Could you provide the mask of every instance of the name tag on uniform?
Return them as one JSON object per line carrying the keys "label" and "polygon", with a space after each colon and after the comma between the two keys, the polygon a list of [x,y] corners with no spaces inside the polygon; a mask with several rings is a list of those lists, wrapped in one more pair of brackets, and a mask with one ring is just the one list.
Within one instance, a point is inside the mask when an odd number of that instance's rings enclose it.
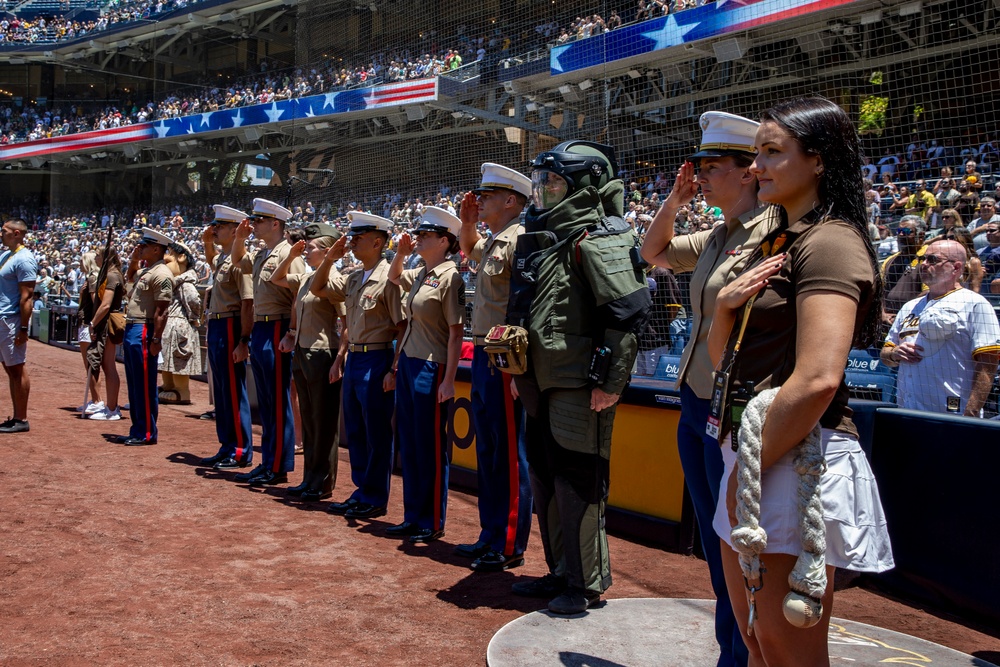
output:
{"label": "name tag on uniform", "polygon": [[425,279],[423,284],[430,287],[435,289],[440,286],[440,279],[435,277],[429,277]]}

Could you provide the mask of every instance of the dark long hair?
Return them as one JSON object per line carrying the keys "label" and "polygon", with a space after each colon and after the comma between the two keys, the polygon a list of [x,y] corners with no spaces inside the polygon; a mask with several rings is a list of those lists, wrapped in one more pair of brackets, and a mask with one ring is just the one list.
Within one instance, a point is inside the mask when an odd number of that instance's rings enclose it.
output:
{"label": "dark long hair", "polygon": [[819,156],[822,161],[823,171],[818,184],[819,203],[824,219],[840,219],[850,224],[862,240],[869,257],[873,273],[873,298],[854,346],[866,347],[880,343],[880,326],[884,287],[874,247],[868,240],[867,216],[862,171],[863,160],[857,133],[849,117],[840,107],[829,100],[817,96],[792,99],[780,103],[761,113],[761,122],[776,122],[795,138],[806,153]]}

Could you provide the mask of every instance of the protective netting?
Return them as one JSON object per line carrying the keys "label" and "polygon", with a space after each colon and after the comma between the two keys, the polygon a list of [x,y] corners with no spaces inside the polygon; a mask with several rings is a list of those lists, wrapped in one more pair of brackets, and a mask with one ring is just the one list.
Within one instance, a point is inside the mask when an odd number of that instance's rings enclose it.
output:
{"label": "protective netting", "polygon": [[[867,158],[872,241],[884,260],[903,249],[905,257],[889,260],[891,278],[916,270],[916,251],[933,236],[954,236],[975,256],[964,284],[1000,304],[1000,246],[995,205],[1000,147],[997,141],[998,8],[993,1],[701,0],[641,0],[637,2],[429,2],[413,0],[273,2],[242,6],[211,2],[8,2],[0,26],[0,156],[4,215],[19,215],[35,226],[52,266],[98,241],[89,230],[113,219],[120,225],[141,221],[172,226],[196,247],[211,203],[248,207],[254,196],[286,203],[299,220],[337,220],[353,207],[393,218],[403,231],[430,205],[456,207],[463,193],[478,182],[480,163],[491,160],[524,171],[533,156],[563,140],[577,137],[614,145],[626,180],[629,218],[641,234],[668,192],[676,170],[698,143],[700,114],[717,109],[754,118],[769,105],[795,95],[822,94],[840,104],[857,124]],[[655,309],[637,372],[669,380],[688,335],[690,310],[686,275],[651,271]],[[895,373],[871,373],[877,351],[857,351],[852,373],[868,358],[864,377],[849,376],[858,395],[895,400]],[[678,235],[712,227],[721,215],[698,196],[677,216]],[[104,143],[72,144],[72,140],[104,132]],[[146,128],[127,140],[121,129]],[[466,271],[474,288],[475,266]]]}

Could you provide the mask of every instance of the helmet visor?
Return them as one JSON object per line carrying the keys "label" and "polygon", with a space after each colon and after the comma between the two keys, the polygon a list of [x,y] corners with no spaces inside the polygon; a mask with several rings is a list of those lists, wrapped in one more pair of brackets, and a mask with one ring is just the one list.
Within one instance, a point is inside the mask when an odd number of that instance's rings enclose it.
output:
{"label": "helmet visor", "polygon": [[534,207],[538,210],[548,210],[560,203],[567,195],[569,188],[566,180],[554,172],[546,169],[537,169],[532,172],[532,194]]}

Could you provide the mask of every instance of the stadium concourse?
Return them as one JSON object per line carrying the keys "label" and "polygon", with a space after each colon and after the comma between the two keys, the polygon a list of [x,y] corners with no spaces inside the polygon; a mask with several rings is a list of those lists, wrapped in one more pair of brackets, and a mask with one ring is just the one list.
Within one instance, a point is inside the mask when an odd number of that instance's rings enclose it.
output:
{"label": "stadium concourse", "polygon": [[[478,529],[474,496],[454,492],[447,536],[441,541],[421,547],[379,537],[384,520],[355,524],[322,511],[320,505],[294,503],[278,492],[252,490],[195,464],[215,449],[213,424],[194,418],[208,407],[206,386],[194,382],[192,406],[162,406],[160,445],[138,451],[107,443],[105,436],[116,424],[81,421],[74,412],[83,387],[68,370],[79,363],[78,353],[30,341],[27,355],[33,382],[30,434],[1,436],[0,461],[4,491],[0,505],[5,531],[0,589],[0,661],[5,667],[98,664],[404,665],[466,666],[484,664],[490,638],[505,624],[538,608],[541,603],[509,595],[511,582],[544,573],[537,531],[530,537],[527,565],[510,573],[472,573],[451,548]],[[1000,642],[996,630],[963,623],[938,612],[907,605],[857,586],[838,594],[834,615],[919,637],[976,657],[979,664],[1000,662]],[[609,598],[710,598],[707,571],[701,561],[612,537],[610,548],[616,571]],[[401,514],[401,480],[394,476],[388,521]],[[337,488],[349,486],[345,452]],[[613,603],[589,613],[611,615]]]}

